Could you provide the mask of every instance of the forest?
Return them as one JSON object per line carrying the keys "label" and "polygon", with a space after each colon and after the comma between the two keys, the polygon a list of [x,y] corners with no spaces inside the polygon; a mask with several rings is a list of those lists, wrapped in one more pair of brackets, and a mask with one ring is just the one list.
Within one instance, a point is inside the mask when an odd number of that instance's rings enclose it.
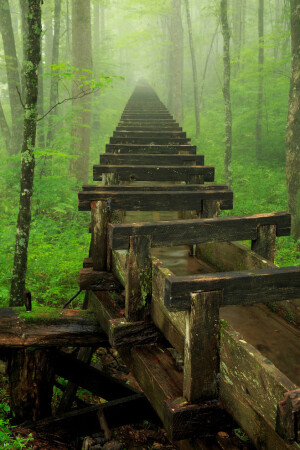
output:
{"label": "forest", "polygon": [[[78,291],[78,274],[89,247],[89,212],[79,212],[77,195],[83,184],[92,183],[93,165],[97,164],[138,81],[145,78],[197,148],[197,153],[205,155],[205,165],[215,166],[215,182],[232,188],[234,195],[233,210],[220,212],[223,217],[282,211],[289,211],[292,215],[292,235],[276,239],[275,263],[282,267],[300,265],[300,152],[299,148],[300,92],[299,78],[300,62],[300,0],[294,0],[64,0],[0,0],[0,177],[2,186],[0,224],[0,306],[21,306],[26,288],[31,291],[33,308],[39,305],[60,307]],[[0,405],[0,428],[6,421],[7,405],[2,397]],[[84,297],[84,291],[73,301],[73,307],[80,307]],[[19,443],[6,448],[22,448]]]}

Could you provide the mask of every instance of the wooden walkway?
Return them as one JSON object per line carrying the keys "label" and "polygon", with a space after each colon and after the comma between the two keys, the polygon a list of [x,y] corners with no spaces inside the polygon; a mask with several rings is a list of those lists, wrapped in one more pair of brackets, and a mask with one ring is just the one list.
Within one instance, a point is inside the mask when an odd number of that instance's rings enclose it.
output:
{"label": "wooden walkway", "polygon": [[[204,165],[204,155],[196,155],[196,149],[151,88],[146,85],[138,85],[128,102],[114,134],[93,171],[95,181],[103,181],[98,185],[84,186],[79,195],[79,210],[91,210],[91,248],[80,274],[80,286],[90,292],[90,302],[101,327],[107,334],[110,344],[118,349],[163,423],[171,440],[180,442],[181,448],[200,448],[196,441],[188,438],[212,436],[231,423],[228,411],[244,429],[258,448],[298,448],[300,422],[297,418],[299,407],[299,352],[292,355],[286,368],[291,380],[272,363],[280,366],[280,353],[273,362],[243,338],[239,331],[230,326],[231,318],[257,315],[257,323],[264,327],[263,320],[272,322],[272,312],[260,305],[300,299],[300,267],[279,268],[273,265],[276,236],[290,235],[290,216],[286,213],[272,213],[238,217],[219,217],[220,210],[232,209],[233,193],[224,185],[211,184],[214,180],[214,167]],[[283,326],[286,342],[300,340],[296,330]],[[176,250],[177,246],[186,246],[185,256],[178,262]],[[251,240],[251,252],[234,241]],[[102,288],[112,274],[114,278],[111,289]],[[244,332],[253,335],[246,326]]]}

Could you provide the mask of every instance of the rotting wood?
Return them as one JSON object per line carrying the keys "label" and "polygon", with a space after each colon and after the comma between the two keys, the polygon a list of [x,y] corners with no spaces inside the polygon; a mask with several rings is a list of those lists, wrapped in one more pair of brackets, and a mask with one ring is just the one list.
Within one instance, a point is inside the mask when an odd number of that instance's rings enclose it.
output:
{"label": "rotting wood", "polygon": [[120,284],[115,278],[112,273],[108,272],[100,271],[96,271],[89,267],[87,268],[82,268],[79,273],[79,286],[81,290],[88,290],[111,291],[116,291],[120,292],[122,290],[122,286]]}
{"label": "rotting wood", "polygon": [[103,345],[107,345],[107,339],[104,333],[91,313],[85,311],[53,308],[50,310],[43,311],[43,308],[35,309],[31,312],[26,313],[24,308],[12,309],[14,308],[0,308],[0,346],[9,348],[26,347],[60,347],[72,345],[78,346]]}
{"label": "rotting wood", "polygon": [[110,154],[106,153],[100,155],[100,165],[142,165],[173,166],[171,165],[178,166],[181,164],[193,164],[201,166],[205,165],[204,164],[204,155],[178,155],[180,154],[172,155],[146,154],[120,154],[114,153]]}
{"label": "rotting wood", "polygon": [[149,315],[150,302],[152,291],[152,264],[150,256],[151,239],[149,236],[141,235],[137,236],[133,235],[130,238],[129,254],[128,256],[127,269],[125,291],[125,318],[130,322],[135,322],[141,320],[145,320]]}
{"label": "rotting wood", "polygon": [[277,229],[276,225],[259,225],[257,231],[257,238],[252,241],[251,249],[258,254],[269,261],[274,262],[275,251],[276,241]]}
{"label": "rotting wood", "polygon": [[183,396],[190,402],[194,403],[200,401],[216,399],[218,395],[217,376],[219,372],[219,364],[220,360],[219,351],[219,332],[220,328],[219,321],[219,310],[222,297],[221,293],[217,291],[211,292],[203,292],[196,294],[191,294],[191,309],[186,314],[185,348],[184,351],[184,367]]}
{"label": "rotting wood", "polygon": [[107,268],[107,232],[108,220],[107,201],[92,201],[91,204],[92,233],[92,239],[91,251],[93,263],[93,269],[96,271],[105,271]]}
{"label": "rotting wood", "polygon": [[278,402],[276,423],[276,430],[279,435],[287,442],[292,443],[293,441],[300,442],[300,389],[295,390],[284,393],[284,399]]}

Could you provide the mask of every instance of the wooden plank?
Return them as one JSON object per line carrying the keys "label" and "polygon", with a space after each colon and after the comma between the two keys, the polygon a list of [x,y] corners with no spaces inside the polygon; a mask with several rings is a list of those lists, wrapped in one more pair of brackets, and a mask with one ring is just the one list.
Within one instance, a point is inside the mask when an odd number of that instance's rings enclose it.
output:
{"label": "wooden plank", "polygon": [[146,131],[142,130],[140,131],[114,131],[113,133],[113,137],[116,138],[148,138],[152,140],[158,138],[168,138],[175,139],[182,138],[180,139],[186,138],[186,132],[173,130],[175,131]]}
{"label": "wooden plank", "polygon": [[[162,192],[167,191],[174,192],[181,191],[185,192],[196,191],[209,191],[216,190],[221,191],[228,190],[228,187],[225,185],[211,184],[207,185],[203,184],[202,185],[196,184],[161,184],[155,185],[151,184],[139,185],[111,185],[96,184],[92,185],[82,185],[82,191],[90,191],[95,192],[99,191],[103,192],[108,191],[110,192],[115,191],[120,192],[124,191],[135,192],[149,192],[160,191]],[[288,219],[287,222],[288,225]]]}
{"label": "wooden plank", "polygon": [[173,166],[169,167],[165,166],[160,167],[152,166],[131,166],[101,165],[93,165],[93,178],[96,182],[102,174],[113,173],[118,175],[120,181],[189,181],[190,177],[199,175],[204,177],[204,181],[214,181],[214,167],[210,166]]}
{"label": "wooden plank", "polygon": [[130,237],[130,242],[127,268],[125,292],[125,314],[127,321],[134,322],[141,320],[145,320],[149,315],[149,311],[152,288],[152,268],[150,256],[151,240],[150,236],[142,235],[136,236],[134,235]]}
{"label": "wooden plank", "polygon": [[185,348],[184,351],[184,367],[183,396],[190,402],[195,403],[201,401],[216,399],[218,395],[217,377],[220,370],[219,339],[219,333],[220,329],[219,320],[219,310],[222,298],[222,294],[216,290],[212,292],[203,292],[195,294],[191,294],[191,309],[186,314]]}
{"label": "wooden plank", "polygon": [[272,262],[274,262],[275,251],[276,241],[276,233],[277,235],[276,225],[260,225],[257,231],[257,235],[256,239],[252,241],[251,249],[263,257]]}
{"label": "wooden plank", "polygon": [[154,132],[163,131],[182,131],[182,128],[177,124],[176,123],[172,124],[162,124],[152,125],[144,124],[146,125],[141,125],[129,124],[125,125],[119,125],[116,127],[116,131],[156,131]]}
{"label": "wooden plank", "polygon": [[189,245],[208,242],[233,241],[242,240],[252,240],[257,238],[257,229],[261,227],[261,224],[275,223],[277,235],[289,235],[290,214],[284,213],[273,213],[231,217],[221,217],[206,219],[200,219],[154,222],[147,222],[135,224],[111,224],[109,228],[110,244],[112,249],[129,249],[129,237],[134,234],[139,235],[145,234],[151,236],[151,246],[155,247],[181,245]]}
{"label": "wooden plank", "polygon": [[19,308],[0,308],[0,346],[9,348],[24,347],[62,347],[72,345],[77,346],[106,345],[107,339],[104,333],[91,313],[86,311],[66,309],[35,307],[33,311],[29,312],[25,312],[25,308],[21,307]]}
{"label": "wooden plank", "polygon": [[157,145],[169,145],[173,144],[178,145],[185,145],[190,144],[190,139],[186,138],[175,138],[177,137],[172,138],[156,137],[157,138],[145,137],[134,138],[116,137],[118,138],[111,137],[110,140],[110,144],[133,144],[146,145],[144,144],[152,145],[150,144]]}
{"label": "wooden plank", "polygon": [[107,268],[107,233],[108,219],[107,202],[102,200],[101,201],[91,201],[91,212],[92,224],[91,228],[92,232],[91,245],[91,250],[93,265],[93,269],[97,271],[105,271]]}
{"label": "wooden plank", "polygon": [[196,146],[190,145],[153,145],[123,144],[106,144],[106,152],[108,153],[129,154],[127,153],[142,154],[149,154],[147,153],[163,155],[164,154],[191,154],[196,155]]}
{"label": "wooden plank", "polygon": [[190,292],[221,290],[223,295],[222,305],[244,305],[258,303],[265,303],[300,298],[300,266],[292,267],[288,267],[256,270],[252,272],[248,270],[237,272],[222,272],[213,274],[170,277],[166,278],[165,304],[171,311],[182,310],[188,310],[191,304],[190,297]]}
{"label": "wooden plank", "polygon": [[103,271],[96,271],[92,268],[82,268],[79,273],[79,286],[81,290],[85,290],[108,291],[114,291],[121,292],[123,288],[119,282],[115,278],[112,273]]}
{"label": "wooden plank", "polygon": [[109,165],[142,165],[171,166],[173,165],[178,166],[181,164],[186,165],[190,164],[199,165],[204,165],[204,155],[169,155],[147,154],[128,154],[106,153],[100,155],[100,164]]}
{"label": "wooden plank", "polygon": [[124,308],[122,308],[115,303],[115,297],[112,293],[106,292],[91,292],[90,297],[91,305],[99,323],[108,337],[110,344],[115,348],[126,346],[139,345],[152,343],[161,339],[161,334],[152,323],[141,321],[132,323],[125,320]]}
{"label": "wooden plank", "polygon": [[277,403],[281,401],[287,391],[296,390],[297,386],[293,383],[257,350],[243,339],[240,335],[226,324],[221,329],[221,347],[220,351],[221,357],[220,400],[258,448],[275,449],[298,449],[297,443],[289,444],[285,443],[276,432]]}
{"label": "wooden plank", "polygon": [[218,199],[230,202],[232,198],[232,192],[226,190],[222,191],[214,190],[208,191],[194,191],[188,192],[184,191],[172,192],[165,191],[143,192],[136,191],[136,192],[127,191],[115,192],[104,191],[88,192],[87,191],[79,193],[79,210],[88,210],[88,203],[92,201],[109,201],[110,210],[141,211],[172,211],[183,210],[200,209],[203,199]]}

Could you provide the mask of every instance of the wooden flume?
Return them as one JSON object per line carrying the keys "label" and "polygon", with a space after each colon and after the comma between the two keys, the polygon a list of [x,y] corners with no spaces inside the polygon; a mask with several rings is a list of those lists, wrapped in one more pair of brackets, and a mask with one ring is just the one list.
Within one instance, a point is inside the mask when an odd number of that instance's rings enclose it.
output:
{"label": "wooden flume", "polygon": [[[80,288],[89,291],[90,304],[101,330],[101,340],[104,332],[110,345],[116,347],[142,388],[145,395],[162,421],[171,440],[178,442],[180,448],[199,448],[201,440],[231,426],[231,415],[243,428],[258,448],[297,448],[299,433],[298,377],[290,379],[276,367],[281,361],[270,361],[231,326],[231,318],[236,314],[243,316],[247,303],[260,310],[256,303],[282,302],[300,297],[299,267],[279,268],[273,264],[276,236],[290,235],[290,216],[286,213],[272,213],[232,217],[219,217],[220,210],[233,209],[233,194],[225,185],[205,184],[214,182],[214,168],[204,165],[204,156],[196,154],[196,149],[151,88],[142,82],[136,88],[126,106],[116,130],[100,159],[100,165],[94,165],[94,180],[103,184],[84,186],[79,195],[79,210],[91,212],[91,246],[89,258],[85,259],[79,277]],[[160,247],[174,247],[187,245],[201,269],[199,274],[178,275],[173,267],[165,267],[159,257]],[[178,217],[161,221],[155,212],[151,221],[131,221],[128,213],[137,214],[138,210],[150,215],[154,211],[167,211]],[[127,398],[126,388],[122,405],[132,412],[136,405],[146,405],[143,395],[136,392]],[[171,346],[184,361],[183,371],[179,370]],[[252,251],[233,241],[250,240]],[[56,367],[63,366],[60,352],[56,353]],[[117,397],[111,396],[113,412]],[[295,353],[295,372],[298,367]],[[73,423],[81,416],[79,411]],[[105,414],[111,415],[108,406]],[[94,410],[85,413],[93,415]]]}

